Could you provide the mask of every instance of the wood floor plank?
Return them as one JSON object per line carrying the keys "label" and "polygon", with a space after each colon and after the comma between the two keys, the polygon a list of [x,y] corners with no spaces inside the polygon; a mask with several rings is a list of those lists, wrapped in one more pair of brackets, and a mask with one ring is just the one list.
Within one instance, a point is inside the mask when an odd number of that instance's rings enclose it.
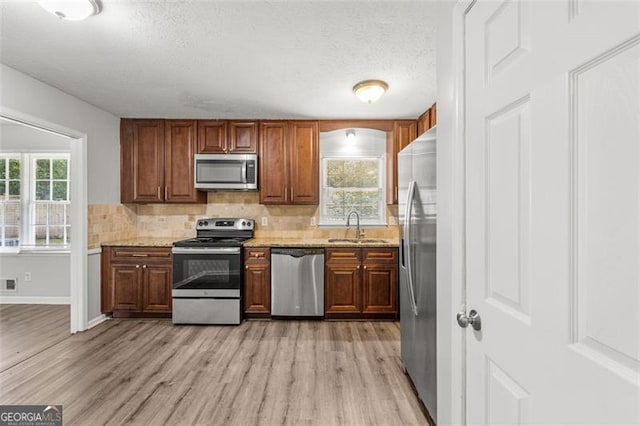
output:
{"label": "wood floor plank", "polygon": [[70,320],[69,305],[34,305],[12,304],[0,304],[0,372],[21,362],[46,348],[51,346],[70,336]]}
{"label": "wood floor plank", "polygon": [[[253,321],[247,321],[238,326],[175,326],[168,320],[119,319],[108,321],[88,331],[71,336],[0,373],[0,404],[63,404],[65,424],[138,424],[311,425],[416,425],[427,424],[402,368],[399,353],[399,325],[393,322]],[[0,344],[4,344],[5,335],[0,335]]]}

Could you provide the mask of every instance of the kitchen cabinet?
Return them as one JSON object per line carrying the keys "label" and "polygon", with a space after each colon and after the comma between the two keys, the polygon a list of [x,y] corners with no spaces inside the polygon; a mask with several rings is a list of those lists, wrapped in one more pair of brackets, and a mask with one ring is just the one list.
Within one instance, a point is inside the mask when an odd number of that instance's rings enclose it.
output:
{"label": "kitchen cabinet", "polygon": [[398,315],[398,279],[397,248],[327,248],[326,252],[325,273],[325,319],[395,319]]}
{"label": "kitchen cabinet", "polygon": [[387,180],[387,204],[398,204],[398,198],[397,165],[397,154],[414,140],[417,138],[417,121],[413,120],[403,120],[401,121],[395,121],[394,124],[393,137],[394,137],[392,154],[391,159],[392,164],[390,165],[392,172]]}
{"label": "kitchen cabinet", "polygon": [[270,252],[270,248],[246,248],[245,254],[244,305],[245,318],[270,318],[271,314],[271,281]]}
{"label": "kitchen cabinet", "polygon": [[170,316],[172,309],[172,261],[170,248],[110,246],[103,248],[101,259],[101,311],[106,314],[111,314],[115,317],[142,316]]}
{"label": "kitchen cabinet", "polygon": [[198,153],[225,154],[234,153],[238,154],[257,153],[258,129],[258,123],[255,121],[235,121],[213,120],[198,120],[197,124],[198,132],[198,144],[197,149]]}
{"label": "kitchen cabinet", "polygon": [[431,128],[436,125],[437,119],[437,110],[435,102],[431,107],[424,112],[418,119],[418,135],[420,135]]}
{"label": "kitchen cabinet", "polygon": [[260,203],[265,204],[304,204],[317,205],[319,201],[319,133],[317,121],[266,121],[260,123],[260,141],[259,145]]}
{"label": "kitchen cabinet", "polygon": [[206,203],[206,193],[194,190],[194,156],[196,148],[196,133],[197,129],[195,120],[161,120],[121,119],[121,203]]}

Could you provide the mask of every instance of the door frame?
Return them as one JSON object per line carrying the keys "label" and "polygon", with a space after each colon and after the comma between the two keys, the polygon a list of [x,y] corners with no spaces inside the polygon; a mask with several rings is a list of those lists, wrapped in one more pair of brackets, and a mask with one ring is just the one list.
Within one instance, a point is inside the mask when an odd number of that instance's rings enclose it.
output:
{"label": "door frame", "polygon": [[[450,20],[452,85],[453,92],[448,105],[439,106],[440,126],[446,143],[450,145],[446,152],[438,147],[438,179],[439,191],[447,191],[441,197],[446,198],[444,209],[439,209],[439,225],[446,220],[447,238],[443,249],[442,233],[438,230],[438,247],[445,252],[438,255],[438,271],[448,270],[448,280],[438,280],[438,414],[437,424],[451,424],[466,425],[466,337],[468,333],[457,325],[455,314],[462,310],[466,311],[467,290],[466,285],[466,168],[465,127],[465,17],[477,0],[456,0],[451,12],[442,18]],[[447,187],[440,187],[441,173],[446,174]]]}
{"label": "door frame", "polygon": [[14,121],[26,126],[71,138],[70,149],[71,169],[70,196],[73,201],[71,205],[71,216],[74,222],[73,229],[74,236],[71,241],[70,266],[70,330],[71,334],[87,329],[88,295],[87,248],[88,244],[87,227],[88,216],[87,193],[87,135],[80,131],[56,124],[0,105],[0,117]]}

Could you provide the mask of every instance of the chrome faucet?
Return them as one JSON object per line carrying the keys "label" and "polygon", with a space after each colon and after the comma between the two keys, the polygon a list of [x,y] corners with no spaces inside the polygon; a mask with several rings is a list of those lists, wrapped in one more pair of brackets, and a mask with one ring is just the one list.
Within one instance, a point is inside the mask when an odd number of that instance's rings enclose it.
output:
{"label": "chrome faucet", "polygon": [[351,227],[350,226],[350,219],[352,214],[356,214],[356,239],[360,239],[362,237],[362,233],[360,227],[360,218],[359,213],[355,210],[351,210],[348,214],[346,224],[347,228]]}

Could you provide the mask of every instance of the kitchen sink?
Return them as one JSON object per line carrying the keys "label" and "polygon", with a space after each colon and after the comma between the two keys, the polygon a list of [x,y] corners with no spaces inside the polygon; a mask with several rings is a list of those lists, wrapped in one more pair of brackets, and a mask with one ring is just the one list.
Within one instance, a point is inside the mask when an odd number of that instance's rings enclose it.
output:
{"label": "kitchen sink", "polygon": [[327,242],[334,243],[357,243],[355,244],[362,243],[387,243],[387,240],[381,239],[355,239],[335,238],[330,238]]}

